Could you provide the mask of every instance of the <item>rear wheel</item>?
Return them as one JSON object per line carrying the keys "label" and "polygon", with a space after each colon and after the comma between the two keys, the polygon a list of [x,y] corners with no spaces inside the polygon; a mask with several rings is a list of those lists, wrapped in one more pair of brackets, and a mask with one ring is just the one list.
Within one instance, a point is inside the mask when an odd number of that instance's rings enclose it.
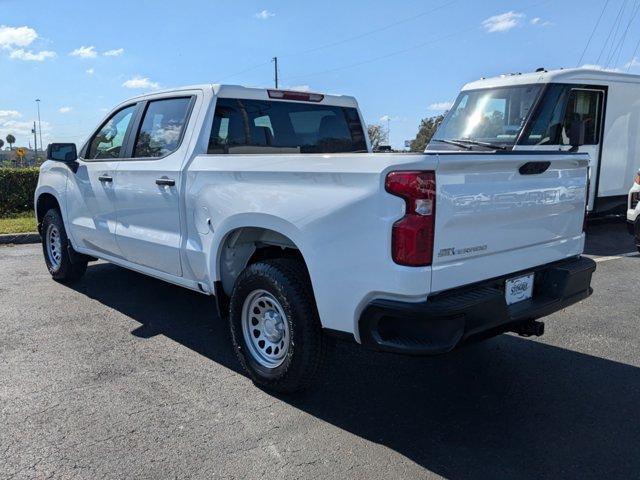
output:
{"label": "rear wheel", "polygon": [[289,259],[274,259],[253,264],[247,267],[238,278],[231,297],[230,308],[230,323],[233,346],[241,363],[255,383],[265,388],[288,393],[306,388],[319,376],[326,352],[326,340],[323,335],[307,273],[300,262]]}
{"label": "rear wheel", "polygon": [[42,243],[45,262],[50,273],[53,279],[62,282],[67,282],[79,279],[85,273],[87,266],[87,261],[78,260],[72,261],[69,250],[71,248],[69,242],[60,213],[57,209],[50,209],[45,215],[42,222]]}

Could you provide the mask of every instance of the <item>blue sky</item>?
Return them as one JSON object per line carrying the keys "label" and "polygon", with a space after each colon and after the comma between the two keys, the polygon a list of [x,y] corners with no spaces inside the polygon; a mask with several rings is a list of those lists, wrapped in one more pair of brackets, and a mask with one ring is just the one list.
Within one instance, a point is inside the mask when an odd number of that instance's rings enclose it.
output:
{"label": "blue sky", "polygon": [[[272,87],[273,76],[272,56],[280,57],[281,86],[357,96],[367,123],[379,123],[389,118],[392,144],[397,147],[415,136],[420,119],[438,113],[452,101],[463,84],[483,76],[529,71],[543,65],[548,68],[573,67],[579,64],[597,64],[626,71],[640,38],[640,15],[634,17],[636,1],[617,0],[603,1],[553,0],[539,1],[473,0],[363,0],[324,2],[230,0],[134,1],[0,0],[0,139],[13,132],[19,145],[29,145],[31,125],[36,116],[35,98],[40,98],[44,141],[81,141],[113,105],[131,96],[154,89],[198,83],[217,82]],[[581,62],[580,57],[602,11],[602,18]],[[629,71],[640,74],[640,62],[634,60]]]}

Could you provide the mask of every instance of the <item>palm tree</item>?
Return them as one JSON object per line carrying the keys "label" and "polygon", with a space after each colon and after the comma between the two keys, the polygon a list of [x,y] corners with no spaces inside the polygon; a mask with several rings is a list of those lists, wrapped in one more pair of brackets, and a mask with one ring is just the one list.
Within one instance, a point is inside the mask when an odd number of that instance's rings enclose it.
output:
{"label": "palm tree", "polygon": [[13,150],[13,144],[14,144],[16,140],[14,136],[12,134],[8,134],[6,137],[6,140],[9,145],[10,145],[10,149]]}

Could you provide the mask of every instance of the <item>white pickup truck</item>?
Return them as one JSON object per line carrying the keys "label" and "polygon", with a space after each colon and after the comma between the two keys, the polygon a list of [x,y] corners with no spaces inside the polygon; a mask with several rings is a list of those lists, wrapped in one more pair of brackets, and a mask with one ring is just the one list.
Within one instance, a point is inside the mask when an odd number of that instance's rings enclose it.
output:
{"label": "white pickup truck", "polygon": [[540,318],[590,296],[594,261],[582,257],[588,159],[585,153],[506,151],[482,144],[466,145],[463,151],[429,151],[424,154],[373,154],[356,101],[353,97],[205,84],[146,95],[121,103],[106,118],[77,153],[75,144],[50,144],[34,197],[46,264],[54,280],[73,281],[84,275],[88,262],[98,258],[217,298],[220,318],[229,318],[234,350],[255,383],[280,391],[293,391],[307,386],[318,374],[330,334],[349,338],[374,349],[409,354],[444,353],[463,343],[509,331],[531,336],[543,333]]}

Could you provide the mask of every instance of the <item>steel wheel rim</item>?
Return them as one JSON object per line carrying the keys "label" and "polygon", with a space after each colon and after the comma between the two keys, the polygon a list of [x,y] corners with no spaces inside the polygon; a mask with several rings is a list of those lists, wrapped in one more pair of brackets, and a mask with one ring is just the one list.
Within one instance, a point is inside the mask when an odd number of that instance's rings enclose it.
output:
{"label": "steel wheel rim", "polygon": [[60,236],[60,232],[56,225],[50,224],[47,229],[46,234],[46,239],[47,255],[52,267],[56,270],[60,267],[62,259],[62,244]]}
{"label": "steel wheel rim", "polygon": [[280,304],[273,295],[264,290],[254,290],[245,299],[242,310],[242,326],[243,336],[251,357],[262,366],[268,368],[276,368],[283,363],[289,350],[290,334],[287,318]]}

